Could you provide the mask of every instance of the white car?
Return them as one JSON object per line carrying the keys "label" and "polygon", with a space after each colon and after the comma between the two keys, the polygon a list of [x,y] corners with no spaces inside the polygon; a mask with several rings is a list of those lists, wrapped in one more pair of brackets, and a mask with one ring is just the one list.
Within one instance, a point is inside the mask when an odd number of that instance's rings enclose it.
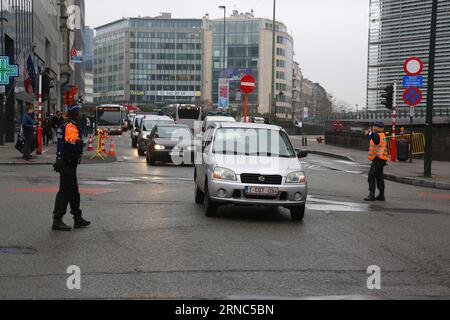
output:
{"label": "white car", "polygon": [[203,123],[203,132],[206,132],[209,128],[213,127],[215,123],[236,123],[236,121],[233,117],[227,116],[210,116],[206,117]]}
{"label": "white car", "polygon": [[308,156],[306,152],[294,149],[286,131],[276,126],[248,123],[223,123],[216,124],[205,133],[202,146],[202,161],[196,163],[195,172],[195,202],[199,204],[204,203],[205,214],[209,217],[215,216],[217,207],[221,205],[254,206],[283,207],[290,210],[293,221],[300,221],[304,219],[307,196],[307,180],[300,159]]}

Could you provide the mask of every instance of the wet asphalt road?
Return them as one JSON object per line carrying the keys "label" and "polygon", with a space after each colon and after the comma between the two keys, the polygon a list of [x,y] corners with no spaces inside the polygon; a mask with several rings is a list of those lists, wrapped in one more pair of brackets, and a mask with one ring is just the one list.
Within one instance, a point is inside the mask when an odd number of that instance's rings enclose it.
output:
{"label": "wet asphalt road", "polygon": [[[263,297],[299,298],[333,296],[360,296],[377,298],[450,298],[450,193],[387,182],[388,202],[369,205],[360,200],[367,195],[367,177],[368,166],[311,155],[304,162],[309,181],[308,211],[304,223],[291,223],[288,209],[221,208],[217,218],[205,218],[202,206],[195,205],[193,195],[193,168],[167,165],[148,167],[132,148],[128,134],[116,141],[120,161],[110,164],[80,166],[79,176],[84,214],[94,224],[89,229],[67,233],[50,232],[52,210],[58,178],[47,166],[23,167],[0,166],[0,247],[23,247],[32,249],[29,255],[0,249],[0,299],[95,298],[148,298],[161,299],[184,298],[228,298]],[[382,290],[373,291],[367,289],[367,268],[374,264],[381,268]],[[82,290],[68,291],[66,269],[72,265],[80,266]],[[66,223],[72,219],[66,215]]]}

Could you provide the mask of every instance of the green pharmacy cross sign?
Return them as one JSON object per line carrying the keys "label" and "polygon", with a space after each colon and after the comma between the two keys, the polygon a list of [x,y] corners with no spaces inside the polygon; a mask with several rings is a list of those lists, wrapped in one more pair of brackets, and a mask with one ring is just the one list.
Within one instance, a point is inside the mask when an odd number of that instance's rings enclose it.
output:
{"label": "green pharmacy cross sign", "polygon": [[0,85],[5,86],[10,84],[10,78],[13,77],[18,77],[19,75],[19,66],[17,65],[10,65],[9,62],[9,57],[7,56],[0,56]]}

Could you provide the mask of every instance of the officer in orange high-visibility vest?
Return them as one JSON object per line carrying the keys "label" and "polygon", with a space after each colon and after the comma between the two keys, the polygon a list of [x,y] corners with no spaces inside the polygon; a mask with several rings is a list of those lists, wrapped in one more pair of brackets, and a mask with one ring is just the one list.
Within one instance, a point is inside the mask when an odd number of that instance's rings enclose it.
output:
{"label": "officer in orange high-visibility vest", "polygon": [[80,118],[80,105],[70,106],[68,112],[68,119],[57,129],[57,159],[54,168],[60,175],[60,187],[55,202],[53,230],[58,231],[70,231],[71,227],[67,226],[62,220],[66,212],[69,203],[74,220],[74,228],[77,229],[87,227],[92,223],[83,219],[80,207],[80,195],[77,178],[77,168],[81,161],[84,145],[81,128],[79,126],[78,121]]}
{"label": "officer in orange high-visibility vest", "polygon": [[[370,139],[370,146],[368,158],[372,163],[368,178],[370,195],[363,200],[371,202],[378,201],[386,201],[385,196],[384,168],[387,164],[388,158],[388,150],[387,139],[384,130],[384,124],[381,122],[375,122],[373,125],[371,130],[366,131]],[[376,190],[378,186],[379,194],[376,198]]]}

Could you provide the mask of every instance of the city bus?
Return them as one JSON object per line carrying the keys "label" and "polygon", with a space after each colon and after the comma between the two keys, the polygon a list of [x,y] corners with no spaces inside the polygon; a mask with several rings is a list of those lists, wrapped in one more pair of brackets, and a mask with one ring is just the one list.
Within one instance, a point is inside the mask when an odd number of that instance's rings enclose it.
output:
{"label": "city bus", "polygon": [[110,135],[122,135],[124,122],[126,119],[126,112],[123,106],[119,105],[101,105],[96,107],[96,129],[106,130]]}
{"label": "city bus", "polygon": [[[175,122],[176,124],[180,124],[188,126],[192,130],[201,132],[202,110],[200,106],[185,104],[172,104],[161,109],[160,114],[171,117]],[[196,128],[196,122],[198,122],[197,125],[198,128]]]}

